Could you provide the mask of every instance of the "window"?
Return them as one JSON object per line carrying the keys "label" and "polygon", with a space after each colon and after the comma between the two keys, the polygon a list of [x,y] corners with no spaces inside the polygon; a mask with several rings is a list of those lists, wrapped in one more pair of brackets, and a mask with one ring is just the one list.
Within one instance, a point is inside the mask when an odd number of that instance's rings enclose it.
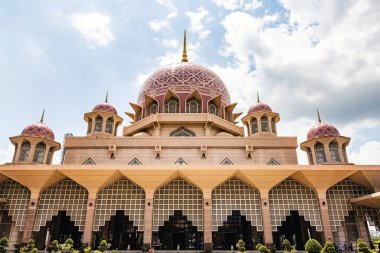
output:
{"label": "window", "polygon": [[30,142],[26,141],[22,143],[20,152],[19,161],[20,162],[27,162],[28,160],[30,150],[31,146]]}
{"label": "window", "polygon": [[251,122],[251,128],[252,134],[257,133],[258,131],[258,126],[257,119],[255,118],[253,118]]}
{"label": "window", "polygon": [[157,111],[158,107],[157,103],[154,103],[150,106],[149,111],[149,115],[156,114],[158,110]]}
{"label": "window", "polygon": [[316,158],[316,162],[317,164],[321,164],[326,162],[326,158],[324,149],[324,145],[321,143],[317,142],[314,147],[315,151]]}
{"label": "window", "polygon": [[309,164],[312,165],[314,164],[313,159],[312,152],[310,148],[307,148],[307,152],[306,150],[307,153]]}
{"label": "window", "polygon": [[52,162],[54,152],[54,148],[51,147],[48,152],[47,160],[46,164],[51,164]]}
{"label": "window", "polygon": [[189,99],[186,104],[187,112],[188,113],[200,113],[201,111],[201,102],[194,98],[190,99]]}
{"label": "window", "polygon": [[275,135],[276,133],[276,123],[274,118],[272,118],[271,123],[272,131]]}
{"label": "window", "polygon": [[112,134],[113,126],[114,121],[113,120],[112,118],[108,118],[106,124],[105,132],[110,133]]}
{"label": "window", "polygon": [[339,147],[337,142],[335,141],[334,141],[329,144],[329,147],[331,158],[332,161],[339,162],[341,161],[339,155]]}
{"label": "window", "polygon": [[263,116],[262,118],[261,116],[261,122],[262,132],[269,132],[269,127],[268,120],[267,116]]}
{"label": "window", "polygon": [[165,112],[168,113],[179,113],[179,100],[177,98],[173,97],[166,103],[165,110]]}
{"label": "window", "polygon": [[183,127],[181,127],[171,132],[170,135],[172,137],[191,137],[195,136],[195,133],[192,131]]}
{"label": "window", "polygon": [[211,114],[215,114],[213,115],[219,116],[219,111],[216,105],[212,102],[210,102],[208,108],[208,112]]}
{"label": "window", "polygon": [[89,134],[92,130],[92,119],[89,119],[88,124],[87,134]]}
{"label": "window", "polygon": [[101,132],[102,130],[102,126],[103,120],[101,116],[98,116],[95,120],[95,129],[93,129],[97,132]]}
{"label": "window", "polygon": [[46,147],[47,146],[43,143],[41,142],[36,145],[36,149],[34,154],[33,161],[34,162],[42,164],[44,162],[44,158]]}

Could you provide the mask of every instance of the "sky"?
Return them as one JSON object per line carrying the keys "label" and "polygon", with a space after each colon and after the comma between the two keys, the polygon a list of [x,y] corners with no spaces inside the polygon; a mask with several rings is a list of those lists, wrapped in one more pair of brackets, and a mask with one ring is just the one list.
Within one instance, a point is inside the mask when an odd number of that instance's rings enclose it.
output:
{"label": "sky", "polygon": [[[368,0],[303,1],[295,0],[211,0],[207,1],[195,0],[163,0],[115,1],[37,0],[32,1],[6,0],[0,2],[0,104],[3,109],[0,136],[0,163],[11,162],[14,151],[8,137],[18,135],[28,125],[38,121],[45,107],[45,123],[53,129],[57,141],[63,143],[64,133],[71,133],[77,136],[85,136],[87,127],[83,119],[84,113],[91,111],[95,105],[104,101],[105,95],[109,91],[109,101],[124,119],[123,126],[128,125],[130,120],[124,113],[132,111],[129,102],[136,102],[140,87],[152,72],[162,66],[181,61],[183,29],[187,29],[188,58],[190,62],[202,64],[217,73],[228,87],[233,102],[238,102],[237,110],[246,114],[249,107],[256,103],[256,92],[259,92],[261,101],[271,106],[274,111],[280,113],[281,121],[277,124],[278,136],[297,136],[298,143],[305,141],[307,132],[317,122],[316,109],[319,108],[323,122],[332,124],[339,129],[341,135],[351,137],[348,153],[349,161],[358,164],[380,164],[380,0]],[[299,164],[307,164],[306,155],[298,149]],[[60,152],[56,152],[54,163],[60,162]]]}

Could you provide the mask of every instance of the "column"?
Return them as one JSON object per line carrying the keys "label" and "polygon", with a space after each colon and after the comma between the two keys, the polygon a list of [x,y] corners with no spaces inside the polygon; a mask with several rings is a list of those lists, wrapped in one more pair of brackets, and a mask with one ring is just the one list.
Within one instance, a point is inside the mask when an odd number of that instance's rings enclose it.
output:
{"label": "column", "polygon": [[26,216],[26,219],[24,227],[24,231],[22,237],[22,241],[23,243],[27,243],[31,238],[35,221],[37,212],[38,202],[39,191],[32,191],[31,193],[31,197],[29,205]]}
{"label": "column", "polygon": [[260,196],[262,211],[262,218],[264,234],[264,239],[266,244],[273,244],[273,237],[272,232],[271,219],[269,203],[269,189],[265,189],[260,191]]}
{"label": "column", "polygon": [[28,163],[32,163],[33,161],[34,156],[36,148],[36,146],[37,142],[35,140],[34,142],[30,141],[31,145],[31,148],[30,148],[28,157],[27,161]]}
{"label": "column", "polygon": [[322,142],[324,146],[325,155],[327,163],[332,163],[333,161],[331,160],[331,156],[329,147],[329,143],[327,142]]}
{"label": "column", "polygon": [[89,192],[88,200],[87,205],[86,216],[83,234],[83,239],[82,243],[91,246],[92,238],[93,227],[96,207],[95,209],[96,203],[96,194],[97,194],[96,190]]}
{"label": "column", "polygon": [[46,144],[45,151],[44,155],[43,164],[47,164],[47,160],[49,151],[51,147],[51,146]]}
{"label": "column", "polygon": [[146,194],[145,201],[144,220],[144,230],[143,243],[146,248],[150,248],[152,241],[153,218],[153,199],[154,189],[150,190],[152,191],[147,191]]}
{"label": "column", "polygon": [[12,251],[14,250],[14,244],[16,244],[20,243],[21,238],[21,234],[17,225],[16,227],[16,223],[15,220],[12,224],[11,230],[9,236],[9,250]]}
{"label": "column", "polygon": [[330,220],[327,201],[326,194],[327,189],[322,189],[317,191],[319,206],[321,219],[323,231],[325,239],[325,241],[330,240],[328,241],[333,241],[333,237]]}
{"label": "column", "polygon": [[20,140],[17,144],[17,147],[15,144],[15,152],[13,162],[14,163],[18,162],[19,160],[20,153],[21,149],[22,141],[20,143]]}
{"label": "column", "polygon": [[208,189],[203,191],[203,222],[204,242],[204,252],[211,252],[212,250],[212,206],[211,189]]}

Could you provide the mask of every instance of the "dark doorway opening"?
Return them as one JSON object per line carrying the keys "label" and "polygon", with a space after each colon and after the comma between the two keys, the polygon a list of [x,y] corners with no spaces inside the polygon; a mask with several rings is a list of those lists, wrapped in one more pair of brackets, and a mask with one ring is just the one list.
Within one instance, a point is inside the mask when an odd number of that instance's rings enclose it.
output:
{"label": "dark doorway opening", "polygon": [[[8,211],[6,210],[1,211],[1,209],[0,210],[0,238],[5,237],[9,238],[12,225],[12,217],[10,216],[9,215]],[[2,206],[0,206],[0,208],[2,208]]]}
{"label": "dark doorway opening", "polygon": [[218,232],[213,232],[213,245],[214,249],[227,250],[231,250],[236,249],[236,243],[241,239],[245,242],[246,246],[245,246],[247,250],[252,250],[255,245],[263,242],[263,233],[257,231],[256,227],[251,226],[251,222],[246,220],[246,217],[238,210],[233,210],[231,215],[228,216],[226,221],[223,222],[223,226],[218,227]]}
{"label": "dark doorway opening", "polygon": [[35,241],[37,249],[44,249],[48,247],[53,240],[57,240],[60,243],[64,243],[67,239],[71,238],[74,242],[74,248],[79,248],[81,245],[83,232],[79,232],[78,227],[74,225],[74,221],[70,221],[70,216],[67,216],[66,211],[59,211],[57,216],[53,216],[52,221],[47,222],[45,226],[40,228],[40,232],[35,232]]}
{"label": "dark doorway opening", "polygon": [[315,227],[311,226],[309,221],[305,221],[304,217],[300,216],[298,211],[291,211],[289,216],[286,217],[286,221],[283,221],[281,227],[278,227],[278,231],[273,233],[273,237],[275,245],[277,249],[282,249],[282,242],[284,239],[288,239],[290,243],[294,246],[296,250],[304,250],[304,246],[308,239],[311,238],[315,239],[319,241],[323,241],[323,236],[322,232],[317,232]]}
{"label": "dark doorway opening", "polygon": [[141,249],[142,245],[143,236],[143,232],[139,232],[137,226],[133,226],[133,221],[129,220],[129,216],[125,215],[123,210],[118,210],[115,215],[111,216],[110,221],[107,221],[104,226],[99,229],[99,231],[94,233],[94,239],[93,248],[97,248],[101,241],[102,240],[107,240],[107,242],[111,244],[111,249],[128,250],[128,249],[132,250]]}
{"label": "dark doorway opening", "polygon": [[187,220],[187,216],[184,216],[180,210],[176,210],[173,215],[169,216],[169,221],[165,221],[163,226],[159,227],[159,231],[153,235],[153,244],[157,245],[163,250],[178,250],[176,249],[185,250],[201,250],[203,247],[203,233],[198,231],[197,232],[197,227],[192,225],[192,222]]}

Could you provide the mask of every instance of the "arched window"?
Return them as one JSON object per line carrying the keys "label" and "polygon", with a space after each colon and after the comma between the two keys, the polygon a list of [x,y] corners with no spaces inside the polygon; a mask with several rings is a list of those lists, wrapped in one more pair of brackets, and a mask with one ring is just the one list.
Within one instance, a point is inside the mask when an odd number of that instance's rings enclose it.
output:
{"label": "arched window", "polygon": [[276,133],[276,125],[275,118],[272,118],[271,123],[272,131],[275,135]]}
{"label": "arched window", "polygon": [[261,123],[262,131],[265,132],[269,132],[269,127],[268,120],[267,116],[263,116],[262,118],[261,116]]}
{"label": "arched window", "polygon": [[324,149],[324,145],[321,143],[317,142],[314,147],[315,151],[316,158],[316,162],[317,164],[321,164],[326,162],[326,158]]}
{"label": "arched window", "polygon": [[158,110],[158,106],[157,103],[154,103],[150,106],[149,111],[149,115],[156,114]]}
{"label": "arched window", "polygon": [[54,151],[54,149],[55,148],[51,147],[48,152],[47,160],[46,164],[51,164],[53,159]]}
{"label": "arched window", "polygon": [[334,141],[329,144],[329,147],[331,158],[332,161],[339,162],[341,161],[339,155],[339,147],[337,142],[335,141]]}
{"label": "arched window", "polygon": [[33,159],[33,163],[34,162],[42,164],[44,162],[44,158],[46,149],[46,145],[43,143],[41,142],[37,144],[36,147]]}
{"label": "arched window", "polygon": [[187,101],[186,105],[187,113],[200,113],[201,111],[201,105],[200,101],[196,100],[198,99],[193,98],[188,100]]}
{"label": "arched window", "polygon": [[256,118],[253,118],[251,121],[251,130],[252,134],[257,133],[258,131],[258,123]]}
{"label": "arched window", "polygon": [[26,141],[24,141],[21,146],[20,154],[19,158],[19,162],[27,162],[28,160],[30,150],[31,146],[30,142]]}
{"label": "arched window", "polygon": [[215,114],[213,115],[219,116],[219,111],[216,105],[212,102],[210,102],[208,108],[208,112],[211,114]]}
{"label": "arched window", "polygon": [[183,127],[181,127],[171,132],[170,135],[172,137],[191,137],[195,136],[195,133],[192,131]]}
{"label": "arched window", "polygon": [[106,124],[105,132],[113,134],[112,133],[114,121],[112,118],[108,118]]}
{"label": "arched window", "polygon": [[90,118],[88,122],[88,126],[87,133],[88,135],[92,130],[92,119]]}
{"label": "arched window", "polygon": [[310,165],[313,165],[314,164],[313,159],[312,152],[310,148],[307,148],[307,152],[306,150],[308,159]]}
{"label": "arched window", "polygon": [[165,112],[168,113],[178,113],[179,111],[179,100],[177,98],[173,97],[169,100],[168,101],[165,106]]}
{"label": "arched window", "polygon": [[95,122],[95,129],[93,129],[97,132],[101,132],[102,131],[102,127],[103,119],[101,116],[97,116],[99,117],[96,117]]}

